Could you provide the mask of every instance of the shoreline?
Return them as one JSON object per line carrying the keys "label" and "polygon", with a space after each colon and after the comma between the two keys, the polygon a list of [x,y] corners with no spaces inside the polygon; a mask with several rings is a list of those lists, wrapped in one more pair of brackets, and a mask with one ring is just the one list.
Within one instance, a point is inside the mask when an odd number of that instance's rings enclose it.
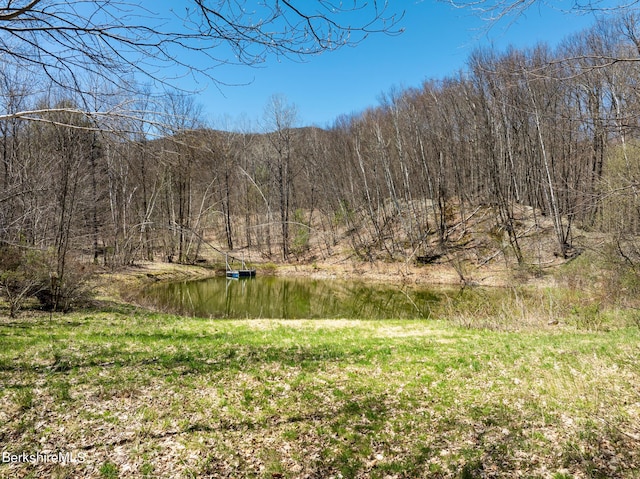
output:
{"label": "shoreline", "polygon": [[[442,263],[427,265],[420,265],[402,262],[360,262],[349,260],[342,261],[305,263],[255,263],[258,276],[271,276],[304,278],[326,280],[358,280],[421,286],[471,286],[503,288],[516,285],[538,287],[556,287],[556,281],[550,274],[539,277],[515,277],[516,271],[505,268],[487,267],[477,268],[469,264],[462,265],[464,281],[452,265]],[[224,275],[224,271],[210,265],[193,265],[174,263],[152,262],[140,262],[115,271],[105,271],[99,274],[99,283],[108,282],[107,289],[117,288],[123,290],[161,281],[181,281],[205,279]]]}

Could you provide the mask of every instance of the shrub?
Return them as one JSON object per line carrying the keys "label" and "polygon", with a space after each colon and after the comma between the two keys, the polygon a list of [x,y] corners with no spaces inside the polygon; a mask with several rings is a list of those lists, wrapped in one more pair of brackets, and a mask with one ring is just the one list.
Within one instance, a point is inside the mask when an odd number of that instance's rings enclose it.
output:
{"label": "shrub", "polygon": [[305,216],[303,210],[297,209],[294,214],[295,232],[293,241],[292,252],[297,255],[301,254],[309,249],[310,235],[310,227],[305,220]]}
{"label": "shrub", "polygon": [[56,256],[49,252],[10,245],[0,247],[0,292],[8,304],[10,317],[15,317],[27,299],[34,297],[38,299],[45,310],[68,312],[76,305],[89,299],[91,292],[88,286],[88,281],[93,275],[93,270],[90,266],[71,259],[67,260],[62,276],[57,273],[58,267]]}
{"label": "shrub", "polygon": [[261,266],[261,273],[265,275],[271,275],[275,274],[278,268],[278,267],[274,262],[269,262],[262,265]]}
{"label": "shrub", "polygon": [[90,287],[89,282],[95,273],[92,265],[82,263],[76,260],[67,260],[62,276],[55,273],[55,269],[51,267],[50,272],[46,278],[42,278],[42,283],[36,294],[36,296],[45,310],[50,311],[57,311],[68,312],[77,306],[82,304],[88,302],[92,295],[92,291]]}
{"label": "shrub", "polygon": [[14,246],[3,246],[0,250],[0,291],[7,302],[9,307],[9,313],[11,317],[15,317],[22,307],[25,300],[37,294],[42,286],[42,272],[44,267],[40,252]]}

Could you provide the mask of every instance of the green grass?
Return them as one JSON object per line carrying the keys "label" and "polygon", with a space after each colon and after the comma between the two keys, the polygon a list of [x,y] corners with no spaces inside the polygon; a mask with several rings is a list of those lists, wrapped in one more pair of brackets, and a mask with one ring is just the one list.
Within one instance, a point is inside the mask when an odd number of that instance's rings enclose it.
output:
{"label": "green grass", "polygon": [[483,477],[640,478],[640,339],[638,327],[578,331],[571,326],[521,331],[488,331],[455,326],[443,321],[267,321],[212,321],[136,312],[80,312],[63,316],[31,315],[16,319],[0,318],[0,435],[4,450],[11,453],[68,452],[84,460],[64,466],[54,463],[0,464],[0,477],[254,477],[258,478],[339,477],[413,477],[468,478]]}

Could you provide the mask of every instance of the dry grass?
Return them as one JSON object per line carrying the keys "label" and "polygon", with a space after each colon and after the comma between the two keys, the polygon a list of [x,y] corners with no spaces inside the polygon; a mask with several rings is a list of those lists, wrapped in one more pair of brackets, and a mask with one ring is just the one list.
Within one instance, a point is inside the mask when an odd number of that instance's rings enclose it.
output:
{"label": "dry grass", "polygon": [[420,477],[581,477],[640,478],[640,369],[638,328],[580,332],[565,324],[549,330],[508,332],[459,328],[442,321],[281,321],[209,321],[123,310],[109,313],[81,313],[52,317],[35,315],[0,320],[0,433],[4,451],[16,454],[67,453],[84,461],[62,465],[49,462],[0,464],[0,477],[251,477],[266,478],[340,477],[381,478]]}

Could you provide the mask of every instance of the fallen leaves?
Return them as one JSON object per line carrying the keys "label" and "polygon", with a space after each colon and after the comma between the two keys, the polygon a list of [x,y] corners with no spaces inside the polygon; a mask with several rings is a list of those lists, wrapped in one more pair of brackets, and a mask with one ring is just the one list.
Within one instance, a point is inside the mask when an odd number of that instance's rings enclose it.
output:
{"label": "fallen leaves", "polygon": [[[154,321],[121,322],[116,330],[100,319],[85,319],[73,327],[60,326],[56,333],[70,344],[58,353],[70,359],[63,371],[39,367],[50,346],[37,329],[26,324],[22,332],[30,346],[20,352],[20,369],[0,369],[0,438],[17,452],[68,451],[87,455],[82,464],[2,464],[1,477],[24,477],[32,473],[45,477],[99,477],[115,470],[119,477],[192,477],[333,478],[458,477],[463,473],[485,477],[548,477],[565,472],[578,478],[593,470],[612,478],[633,477],[639,465],[640,401],[634,386],[640,375],[637,361],[630,361],[622,339],[593,334],[588,337],[608,353],[595,356],[571,338],[539,335],[492,335],[451,329],[426,322],[340,322],[330,335],[331,322],[263,322],[256,327],[239,322],[208,322],[155,316]],[[181,337],[176,343],[167,330]],[[626,340],[630,346],[637,339],[632,335]]]}

